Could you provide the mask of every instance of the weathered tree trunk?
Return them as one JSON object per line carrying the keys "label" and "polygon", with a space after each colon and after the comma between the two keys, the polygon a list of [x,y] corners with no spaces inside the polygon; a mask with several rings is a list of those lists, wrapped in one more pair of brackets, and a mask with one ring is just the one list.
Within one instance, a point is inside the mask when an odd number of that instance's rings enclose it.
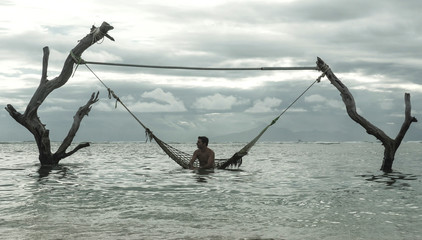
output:
{"label": "weathered tree trunk", "polygon": [[411,116],[410,94],[405,92],[405,119],[399,132],[395,139],[393,139],[386,135],[383,131],[372,124],[364,118],[357,113],[356,108],[355,102],[353,97],[346,86],[336,77],[329,67],[329,66],[324,63],[325,62],[318,57],[317,64],[318,68],[323,71],[329,80],[340,92],[342,99],[345,104],[347,112],[351,119],[358,123],[365,129],[367,133],[372,135],[382,142],[385,149],[384,152],[384,157],[382,165],[381,170],[385,172],[392,172],[392,167],[394,160],[395,154],[403,139],[412,122],[417,122],[416,118]]}
{"label": "weathered tree trunk", "polygon": [[56,152],[52,154],[50,144],[49,131],[40,120],[37,112],[39,107],[50,93],[54,90],[62,86],[68,81],[72,74],[74,65],[80,58],[83,52],[93,44],[105,36],[109,37],[106,33],[114,28],[104,21],[99,28],[92,26],[90,33],[82,39],[79,42],[73,49],[65,61],[63,68],[59,76],[51,80],[47,80],[47,73],[49,54],[49,47],[44,47],[42,74],[40,83],[23,114],[19,112],[10,104],[5,108],[16,121],[26,128],[33,134],[39,150],[39,160],[42,165],[53,165],[58,164],[60,160],[65,158],[71,155],[80,149],[89,146],[89,143],[81,143],[69,152],[66,152],[67,148],[70,146],[84,116],[88,114],[91,108],[91,105],[98,101],[98,93],[93,93],[87,103],[76,112],[72,126],[62,143]]}

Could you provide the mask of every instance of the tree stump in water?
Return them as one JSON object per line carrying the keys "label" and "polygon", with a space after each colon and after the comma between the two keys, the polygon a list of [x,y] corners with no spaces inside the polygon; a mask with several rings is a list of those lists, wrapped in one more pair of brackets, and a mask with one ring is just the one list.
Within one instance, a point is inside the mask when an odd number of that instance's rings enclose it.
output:
{"label": "tree stump in water", "polygon": [[417,122],[417,119],[411,115],[411,111],[410,94],[406,92],[404,96],[405,102],[405,119],[397,136],[393,139],[386,135],[383,131],[372,124],[367,120],[361,116],[357,113],[356,108],[355,102],[353,97],[346,86],[338,79],[329,67],[324,61],[319,58],[317,60],[317,65],[320,70],[324,72],[326,76],[329,80],[339,91],[343,101],[346,107],[347,112],[351,119],[358,123],[365,129],[367,133],[374,136],[381,141],[385,149],[384,152],[384,157],[382,165],[381,170],[385,172],[392,172],[392,168],[394,160],[395,154],[412,122]]}
{"label": "tree stump in water", "polygon": [[67,135],[55,153],[52,153],[49,135],[49,131],[41,121],[38,116],[37,110],[49,94],[54,90],[64,85],[72,75],[73,69],[75,63],[79,64],[82,53],[92,45],[105,36],[111,38],[106,32],[114,28],[104,21],[99,28],[92,26],[90,33],[80,40],[78,44],[72,49],[65,62],[60,75],[51,80],[47,80],[47,73],[49,54],[49,47],[44,47],[43,51],[42,74],[40,84],[32,97],[23,114],[19,112],[10,104],[5,108],[14,119],[20,124],[29,130],[34,136],[39,152],[39,160],[42,165],[53,165],[58,164],[60,160],[65,158],[71,155],[80,149],[89,146],[89,143],[81,143],[72,150],[66,153],[68,148],[71,144],[78,130],[83,117],[88,114],[91,109],[91,105],[98,101],[98,93],[93,93],[87,103],[83,106],[79,108],[74,117],[73,123]]}

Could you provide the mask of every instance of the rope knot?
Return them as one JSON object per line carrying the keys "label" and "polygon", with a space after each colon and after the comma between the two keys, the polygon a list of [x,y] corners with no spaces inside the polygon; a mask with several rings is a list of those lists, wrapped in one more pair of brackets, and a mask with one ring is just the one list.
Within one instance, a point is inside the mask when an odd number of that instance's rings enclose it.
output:
{"label": "rope knot", "polygon": [[84,64],[86,63],[85,60],[83,60],[80,56],[76,56],[71,49],[70,54],[71,56],[74,61],[77,65]]}
{"label": "rope knot", "polygon": [[108,98],[111,99],[113,90],[112,90],[109,88],[107,88],[108,94]]}
{"label": "rope knot", "polygon": [[117,107],[117,102],[121,100],[119,98],[114,92],[114,91],[109,88],[107,88],[109,100],[110,99],[113,97],[115,100],[116,98],[115,107],[116,109]]}
{"label": "rope knot", "polygon": [[327,71],[330,70],[330,69],[328,65],[324,63],[324,65],[320,68],[319,69],[321,72],[322,70],[322,74],[315,80],[319,83],[320,82],[322,78],[326,76]]}
{"label": "rope knot", "polygon": [[276,123],[278,121],[279,117],[278,117],[274,119],[273,119],[270,125],[272,125]]}
{"label": "rope knot", "polygon": [[70,54],[70,55],[74,61],[77,65],[74,72],[73,71],[72,78],[76,72],[76,69],[77,71],[79,65],[82,64],[86,64],[86,63],[80,56],[76,56],[71,49]]}
{"label": "rope knot", "polygon": [[146,143],[148,140],[151,142],[153,138],[153,134],[151,130],[149,128],[145,128]]}
{"label": "rope knot", "polygon": [[108,96],[110,100],[111,98],[112,97],[117,100],[119,100],[119,98],[114,92],[114,91],[109,88],[107,88],[108,92]]}

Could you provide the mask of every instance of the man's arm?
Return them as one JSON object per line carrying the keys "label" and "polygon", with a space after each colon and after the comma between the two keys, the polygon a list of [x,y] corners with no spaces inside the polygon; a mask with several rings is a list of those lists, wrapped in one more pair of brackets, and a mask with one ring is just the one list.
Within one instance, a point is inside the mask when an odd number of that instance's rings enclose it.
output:
{"label": "man's arm", "polygon": [[193,169],[193,164],[198,157],[198,150],[197,150],[194,152],[189,164],[189,169]]}

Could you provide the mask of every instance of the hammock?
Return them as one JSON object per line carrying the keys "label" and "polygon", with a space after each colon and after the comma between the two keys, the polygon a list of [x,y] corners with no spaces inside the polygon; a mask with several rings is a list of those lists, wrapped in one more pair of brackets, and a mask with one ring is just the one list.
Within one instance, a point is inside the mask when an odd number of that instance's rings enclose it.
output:
{"label": "hammock", "polygon": [[[118,102],[126,109],[145,130],[146,134],[150,141],[153,139],[167,155],[183,168],[188,169],[192,154],[189,154],[177,149],[158,138],[156,135],[139,120],[110,88],[95,74],[87,64],[87,63],[96,64],[110,65],[123,66],[136,67],[159,68],[179,69],[202,70],[321,70],[316,67],[305,67],[273,68],[201,68],[187,67],[165,66],[138,65],[130,64],[116,64],[110,63],[88,62],[75,55],[71,51],[71,55],[78,66],[80,64],[84,64],[103,85],[107,88],[110,100],[112,97],[116,99],[116,107]],[[239,167],[242,163],[242,159],[250,150],[260,138],[267,130],[271,126],[276,123],[279,118],[317,82],[320,82],[321,78],[325,76],[325,70],[307,89],[306,89],[282,112],[253,139],[231,157],[227,159],[215,159],[215,168],[224,169],[230,166],[235,166]],[[76,72],[77,66],[75,70]]]}
{"label": "hammock", "polygon": [[[167,155],[183,168],[188,169],[189,165],[192,155],[184,152],[168,144],[160,139],[133,114],[129,109],[111,89],[106,86],[109,94],[109,98],[114,97],[116,100],[116,105],[118,101],[138,122],[145,130],[146,134],[150,141],[153,139]],[[253,139],[248,143],[240,150],[234,154],[231,158],[225,159],[215,159],[215,168],[221,169],[225,169],[230,166],[235,166],[239,167],[242,163],[242,158],[247,155],[249,151],[267,130],[271,126],[277,122],[279,118],[317,82],[320,82],[320,79],[326,74],[324,73],[319,77],[306,89],[284,110]]]}
{"label": "hammock", "polygon": [[[188,170],[192,154],[189,154],[177,149],[161,140],[156,136],[146,127],[145,131],[150,140],[154,139],[155,141],[166,154],[178,164],[184,168]],[[240,167],[242,160],[243,156],[247,155],[249,151],[264,133],[270,126],[274,124],[278,120],[273,120],[272,123],[265,127],[252,141],[247,144],[240,150],[234,154],[231,158],[225,159],[215,159],[215,168],[224,169],[230,166],[235,166]]]}
{"label": "hammock", "polygon": [[[148,136],[153,139],[168,156],[178,164],[185,169],[189,169],[189,165],[192,155],[184,152],[166,143],[161,140],[156,136],[148,129],[146,131]],[[215,168],[224,169],[229,166],[240,166],[242,162],[242,157],[248,153],[241,150],[234,154],[231,158],[227,159],[215,159]]]}

